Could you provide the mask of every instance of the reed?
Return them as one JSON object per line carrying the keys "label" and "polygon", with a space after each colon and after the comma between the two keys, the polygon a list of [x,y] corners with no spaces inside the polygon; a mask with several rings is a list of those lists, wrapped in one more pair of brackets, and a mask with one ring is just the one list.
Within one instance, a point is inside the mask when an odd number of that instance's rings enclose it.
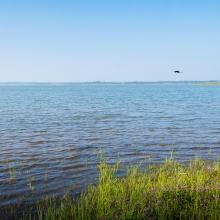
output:
{"label": "reed", "polygon": [[37,205],[37,213],[35,216],[27,214],[23,218],[30,219],[45,219],[49,220],[60,219],[58,220],[79,219],[81,220],[90,219],[104,220],[111,219],[196,219],[200,220],[207,219],[220,219],[220,166],[219,162],[205,162],[201,160],[195,160],[186,165],[181,164],[169,158],[164,164],[156,166],[149,166],[144,170],[138,166],[134,166],[127,169],[127,174],[123,177],[118,177],[116,174],[120,165],[119,163],[113,165],[109,165],[105,162],[101,162],[98,167],[100,172],[98,184],[89,186],[86,192],[81,195],[78,199],[74,199],[69,196],[65,196],[58,204],[56,200],[48,200]]}

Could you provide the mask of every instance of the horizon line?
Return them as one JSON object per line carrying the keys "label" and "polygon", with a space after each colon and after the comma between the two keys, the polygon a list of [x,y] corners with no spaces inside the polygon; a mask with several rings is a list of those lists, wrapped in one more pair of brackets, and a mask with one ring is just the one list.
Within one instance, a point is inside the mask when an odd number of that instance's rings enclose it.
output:
{"label": "horizon line", "polygon": [[146,81],[103,81],[99,80],[91,81],[0,81],[0,84],[57,84],[66,84],[83,83],[117,83],[115,84],[124,83],[161,83],[172,82],[176,83],[181,82],[219,82],[220,80],[220,79],[216,80],[164,80]]}

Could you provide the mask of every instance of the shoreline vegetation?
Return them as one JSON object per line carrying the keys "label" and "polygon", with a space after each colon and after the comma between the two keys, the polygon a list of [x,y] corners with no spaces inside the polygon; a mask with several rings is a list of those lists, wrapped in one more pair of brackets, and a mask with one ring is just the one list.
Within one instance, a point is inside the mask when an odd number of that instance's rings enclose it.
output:
{"label": "shoreline vegetation", "polygon": [[205,161],[198,159],[191,161],[187,164],[181,164],[172,159],[168,159],[162,165],[147,166],[146,169],[141,169],[138,165],[127,168],[127,173],[122,177],[118,177],[117,172],[120,166],[119,162],[114,165],[108,165],[103,159],[98,166],[99,172],[98,184],[94,185],[90,185],[86,191],[77,198],[73,198],[69,195],[64,196],[61,200],[51,199],[45,199],[36,204],[28,210],[24,211],[22,215],[16,217],[17,210],[13,210],[15,219],[40,219],[52,220],[57,219],[61,220],[76,219],[84,220],[89,219],[105,220],[112,219],[179,219],[196,219],[200,220],[211,219],[220,219],[220,162],[214,161]]}
{"label": "shoreline vegetation", "polygon": [[194,84],[194,85],[199,86],[220,86],[220,82],[218,81],[209,81],[205,82],[199,82]]}

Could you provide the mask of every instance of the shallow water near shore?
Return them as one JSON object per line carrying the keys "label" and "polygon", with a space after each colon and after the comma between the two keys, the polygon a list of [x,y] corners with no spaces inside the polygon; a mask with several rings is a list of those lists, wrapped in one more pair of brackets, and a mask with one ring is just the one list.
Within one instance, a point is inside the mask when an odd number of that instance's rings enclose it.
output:
{"label": "shallow water near shore", "polygon": [[194,81],[183,83],[177,82],[175,83],[99,83],[47,84],[0,84],[0,205],[15,204],[25,201],[32,202],[37,200],[43,195],[62,195],[69,190],[74,193],[78,193],[90,183],[94,182],[97,175],[97,164],[99,160],[97,155],[100,150],[104,152],[107,162],[115,163],[119,158],[122,164],[134,164],[139,162],[148,163],[162,163],[173,151],[173,156],[177,161],[184,162],[197,156],[204,159],[216,159],[220,153],[220,86],[196,86]]}

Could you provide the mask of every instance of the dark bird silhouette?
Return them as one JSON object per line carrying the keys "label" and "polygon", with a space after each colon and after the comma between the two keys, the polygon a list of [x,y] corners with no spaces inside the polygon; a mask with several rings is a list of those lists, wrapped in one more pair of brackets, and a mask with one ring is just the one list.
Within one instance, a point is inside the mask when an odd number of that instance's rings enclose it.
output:
{"label": "dark bird silhouette", "polygon": [[174,73],[176,74],[178,74],[183,73],[178,70],[175,70]]}

